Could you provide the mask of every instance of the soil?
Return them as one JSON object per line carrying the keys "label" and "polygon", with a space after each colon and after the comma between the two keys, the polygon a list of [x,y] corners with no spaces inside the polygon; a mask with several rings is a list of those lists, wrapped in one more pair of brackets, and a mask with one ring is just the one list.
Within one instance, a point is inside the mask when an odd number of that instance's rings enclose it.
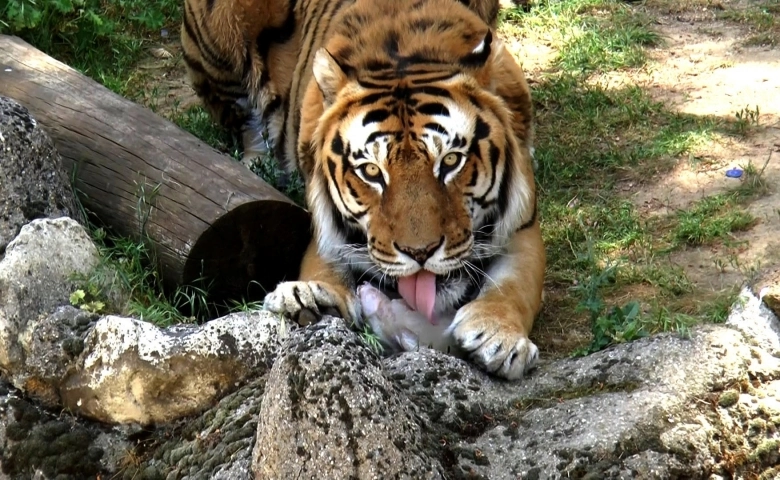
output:
{"label": "soil", "polygon": [[[717,290],[745,282],[757,273],[780,263],[780,191],[777,187],[780,179],[780,50],[775,46],[743,46],[753,33],[748,25],[718,20],[720,9],[709,4],[679,8],[648,7],[657,21],[656,30],[665,38],[665,44],[651,52],[652,61],[647,69],[634,74],[631,80],[671,108],[686,114],[716,116],[733,119],[737,111],[759,107],[759,124],[746,139],[721,138],[714,147],[699,153],[694,161],[680,160],[671,171],[645,184],[633,186],[627,194],[643,215],[667,214],[677,209],[684,209],[704,197],[732,189],[740,180],[725,176],[727,170],[752,164],[763,173],[767,188],[767,194],[748,203],[747,208],[758,220],[750,230],[734,234],[734,243],[739,245],[737,251],[719,246],[686,249],[674,255],[671,260],[684,268],[690,280],[697,286]],[[727,4],[732,8],[745,6],[746,2]],[[739,264],[733,261],[735,252]]]}

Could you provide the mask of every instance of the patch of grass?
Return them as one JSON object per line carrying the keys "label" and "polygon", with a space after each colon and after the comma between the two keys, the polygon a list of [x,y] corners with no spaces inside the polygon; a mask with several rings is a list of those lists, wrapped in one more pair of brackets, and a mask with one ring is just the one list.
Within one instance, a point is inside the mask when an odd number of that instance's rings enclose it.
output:
{"label": "patch of grass", "polygon": [[566,72],[584,72],[605,71],[642,66],[646,60],[644,47],[660,44],[660,37],[649,28],[650,22],[646,16],[618,1],[610,0],[562,0],[558,1],[542,1],[535,3],[528,14],[519,8],[503,10],[501,18],[503,29],[516,35],[527,36],[543,34],[548,42],[553,44],[558,52],[556,66]]}
{"label": "patch of grass", "polygon": [[549,268],[548,279],[558,283],[569,284],[580,277],[590,266],[592,258],[578,254],[588,237],[593,238],[593,248],[596,256],[608,256],[628,251],[636,244],[643,241],[645,236],[643,224],[637,216],[633,206],[627,201],[594,198],[591,192],[583,192],[588,196],[583,203],[592,201],[594,203],[573,205],[577,202],[559,202],[550,197],[542,202],[543,233],[547,247]]}
{"label": "patch of grass", "polygon": [[[663,298],[670,297],[677,297],[692,292],[694,287],[683,268],[670,262],[666,262],[663,257],[659,258],[645,258],[629,260],[624,268],[620,270],[618,280],[625,285],[632,285],[643,284],[651,286],[658,295]],[[652,252],[652,248],[648,248],[645,252]],[[648,253],[648,257],[652,257],[652,253]]]}
{"label": "patch of grass", "polygon": [[754,224],[755,217],[741,207],[738,201],[738,196],[734,194],[721,194],[703,198],[689,209],[684,210],[677,213],[677,224],[670,234],[675,245],[696,246],[710,244],[715,241],[725,239],[733,232],[746,230]]}
{"label": "patch of grass", "polygon": [[647,335],[640,321],[640,306],[638,302],[631,301],[621,306],[608,306],[604,301],[602,293],[603,288],[615,282],[618,265],[614,262],[603,267],[598,265],[594,260],[594,254],[592,243],[588,241],[588,250],[585,258],[590,259],[591,269],[590,274],[586,280],[572,288],[581,298],[576,310],[586,312],[590,319],[592,339],[589,345],[575,351],[574,355],[585,355],[599,351],[613,344],[635,340]]}
{"label": "patch of grass", "polygon": [[198,105],[182,110],[175,106],[170,114],[166,116],[180,127],[203,141],[215,149],[227,154],[236,160],[240,159],[240,143],[238,139],[223,127],[216,123],[202,106]]}
{"label": "patch of grass", "polygon": [[656,302],[643,317],[641,321],[641,325],[644,331],[650,335],[662,332],[673,332],[684,338],[689,336],[690,328],[698,322],[698,319],[688,314],[671,309]]}
{"label": "patch of grass", "polygon": [[170,0],[5,0],[0,3],[0,33],[17,35],[43,51],[98,81],[119,94],[125,94],[133,75],[131,67],[140,56],[151,38],[159,38],[162,27],[175,28],[180,20],[181,1]]}
{"label": "patch of grass", "polygon": [[[191,323],[211,317],[211,307],[206,300],[206,293],[203,289],[191,286],[178,288],[169,296],[165,296],[161,277],[156,270],[153,253],[145,244],[125,237],[110,235],[100,228],[94,228],[90,232],[98,247],[101,262],[88,276],[76,278],[81,287],[72,294],[71,303],[81,307],[93,305],[98,301],[103,307],[94,311],[98,313],[113,313],[131,315],[162,327],[180,323]],[[87,292],[89,298],[83,298],[79,292]],[[185,315],[182,311],[189,311],[192,315]]]}
{"label": "patch of grass", "polygon": [[283,170],[278,161],[270,154],[262,158],[256,159],[252,169],[254,173],[261,177],[266,182],[274,186],[292,200],[299,205],[305,206],[305,188],[303,179],[298,171],[293,172],[289,174]]}
{"label": "patch of grass", "polygon": [[780,14],[780,3],[770,1],[758,3],[747,8],[739,9],[725,9],[718,15],[721,19],[747,24],[756,29],[762,31],[769,30],[776,26],[777,22],[776,15]]}
{"label": "patch of grass", "polygon": [[780,3],[775,0],[756,3],[744,8],[733,8],[725,9],[719,13],[719,18],[730,21],[746,25],[750,28],[751,34],[742,43],[743,46],[772,46],[777,45],[780,41]]}
{"label": "patch of grass", "polygon": [[619,288],[617,284],[625,266],[618,262],[612,262],[601,265],[593,258],[594,252],[589,241],[587,257],[591,259],[591,270],[589,275],[572,289],[581,298],[575,310],[588,313],[592,335],[590,343],[575,350],[573,354],[577,356],[595,353],[611,345],[633,341],[659,332],[674,332],[682,336],[687,336],[691,327],[700,321],[702,317],[697,317],[675,309],[663,303],[663,297],[652,297],[644,299],[650,304],[638,300],[616,303],[609,302],[604,296],[609,292]]}
{"label": "patch of grass", "polygon": [[216,305],[208,300],[210,286],[202,280],[195,280],[191,285],[183,285],[171,290],[166,288],[157,267],[157,260],[154,247],[146,234],[145,228],[153,207],[159,186],[143,183],[136,186],[136,211],[139,227],[137,238],[116,235],[90,221],[94,218],[82,205],[77,192],[76,199],[83,218],[87,219],[87,230],[98,249],[99,259],[98,265],[87,275],[78,275],[73,280],[78,285],[70,297],[71,304],[93,313],[129,315],[162,327],[183,323],[201,323],[216,317],[219,313],[241,310],[242,304],[238,302],[234,305]]}
{"label": "patch of grass", "polygon": [[657,45],[660,41],[660,37],[649,29],[647,20],[627,9],[621,9],[606,21],[597,17],[585,18],[579,29],[571,31],[562,46],[558,64],[564,71],[605,71],[639,67],[645,64],[646,56],[644,47]]}
{"label": "patch of grass", "polygon": [[382,345],[381,340],[371,329],[369,325],[365,325],[360,333],[360,338],[372,351],[378,355],[381,355],[384,350],[384,346]]}
{"label": "patch of grass", "polygon": [[746,47],[773,47],[777,46],[780,42],[780,35],[772,32],[765,32],[751,35],[742,42],[742,45]]}
{"label": "patch of grass", "polygon": [[[642,216],[632,202],[615,190],[630,183],[640,185],[652,178],[660,179],[682,159],[695,161],[718,141],[738,133],[740,117],[731,120],[676,112],[651,98],[641,87],[628,83],[615,87],[604,83],[597,74],[643,64],[645,47],[658,41],[644,18],[627,6],[597,0],[566,0],[536,5],[528,15],[515,10],[504,13],[503,32],[553,45],[560,55],[551,70],[536,76],[532,85],[537,127],[536,154],[541,216],[548,257],[547,285],[550,293],[538,329],[545,344],[570,346],[578,334],[569,334],[551,316],[565,315],[570,323],[580,325],[584,315],[590,328],[590,343],[576,350],[580,353],[593,352],[610,345],[662,331],[684,334],[699,321],[721,321],[730,297],[713,299],[717,308],[692,307],[692,301],[703,293],[687,276],[683,267],[668,260],[672,250],[686,246],[727,242],[732,232],[749,228],[754,220],[740,205],[767,188],[760,169],[748,164],[738,189],[665,218]],[[758,121],[757,107],[742,115],[750,130]],[[570,298],[573,292],[579,301],[573,313]]]}
{"label": "patch of grass", "polygon": [[695,308],[691,314],[705,321],[713,323],[724,323],[728,318],[732,307],[739,297],[741,286],[735,286],[709,296],[702,296],[696,303]]}
{"label": "patch of grass", "polygon": [[759,126],[760,114],[759,106],[757,105],[753,109],[749,105],[735,113],[735,120],[733,125],[737,132],[742,135],[746,135],[752,127],[756,127]]}
{"label": "patch of grass", "polygon": [[646,177],[648,166],[652,167],[665,157],[670,158],[685,154],[708,143],[714,130],[722,127],[718,119],[692,116],[668,111],[662,103],[654,101],[639,87],[630,85],[617,89],[610,89],[589,82],[582,76],[552,74],[541,79],[533,91],[537,116],[537,144],[536,157],[539,162],[537,176],[543,189],[561,189],[593,183],[603,188],[610,185],[618,174],[627,172],[627,167],[640,167],[640,177]]}
{"label": "patch of grass", "polygon": [[583,275],[583,264],[575,255],[585,240],[586,232],[594,238],[596,255],[613,257],[631,256],[654,261],[647,250],[652,244],[650,226],[639,215],[631,202],[614,194],[614,188],[621,180],[634,179],[641,181],[672,166],[674,158],[688,154],[712,142],[712,132],[721,127],[715,119],[695,117],[668,111],[661,103],[652,101],[646,93],[634,85],[612,91],[587,82],[580,76],[552,74],[540,80],[535,89],[538,141],[536,156],[539,162],[537,177],[541,193],[541,215],[550,268],[548,276],[553,282],[567,284]]}

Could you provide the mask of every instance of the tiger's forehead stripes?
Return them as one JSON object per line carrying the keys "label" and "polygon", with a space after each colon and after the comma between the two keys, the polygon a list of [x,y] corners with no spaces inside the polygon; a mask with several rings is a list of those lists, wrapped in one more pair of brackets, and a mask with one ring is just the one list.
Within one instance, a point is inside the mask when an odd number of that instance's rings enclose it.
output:
{"label": "tiger's forehead stripes", "polygon": [[[345,138],[339,141],[348,142],[355,153],[350,160],[355,161],[365,159],[367,152],[362,147],[371,147],[377,141],[385,144],[393,140],[399,142],[405,137],[409,137],[414,142],[421,141],[435,158],[450,149],[465,149],[475,135],[480,135],[474,130],[480,124],[475,120],[475,116],[453,99],[447,90],[434,85],[421,85],[415,88],[399,87],[379,92],[368,93],[365,98],[372,98],[371,109],[352,115],[343,124],[339,134]],[[378,161],[384,160],[388,152],[384,151],[383,159],[375,152],[372,156]],[[446,98],[442,98],[441,92],[447,92]],[[362,105],[361,101],[352,104]]]}

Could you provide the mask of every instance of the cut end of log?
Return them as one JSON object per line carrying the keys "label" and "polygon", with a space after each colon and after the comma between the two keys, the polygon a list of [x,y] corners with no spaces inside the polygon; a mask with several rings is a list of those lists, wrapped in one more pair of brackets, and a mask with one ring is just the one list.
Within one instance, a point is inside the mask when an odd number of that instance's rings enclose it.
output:
{"label": "cut end of log", "polygon": [[184,267],[183,280],[185,284],[199,284],[202,278],[208,288],[209,300],[219,303],[227,301],[244,299],[249,302],[261,300],[267,292],[273,291],[279,282],[297,279],[301,260],[311,238],[311,221],[307,211],[291,202],[273,200],[249,201],[219,219],[201,235],[189,255]]}

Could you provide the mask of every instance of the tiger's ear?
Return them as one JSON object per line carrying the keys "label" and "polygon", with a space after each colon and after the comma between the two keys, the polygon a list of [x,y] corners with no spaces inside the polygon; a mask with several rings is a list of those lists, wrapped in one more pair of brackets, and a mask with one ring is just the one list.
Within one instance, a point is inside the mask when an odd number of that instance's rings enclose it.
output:
{"label": "tiger's ear", "polygon": [[327,107],[333,103],[339,90],[348,82],[348,76],[344,69],[326,49],[322,46],[315,54],[313,62],[313,75],[323,96],[325,106]]}
{"label": "tiger's ear", "polygon": [[485,88],[492,90],[495,82],[494,72],[498,70],[501,59],[501,52],[503,48],[503,44],[500,39],[494,38],[491,30],[488,31],[470,53],[461,59],[461,64],[471,68],[477,81]]}
{"label": "tiger's ear", "polygon": [[470,53],[460,59],[460,63],[466,67],[477,68],[482,68],[487,64],[493,50],[493,43],[494,43],[492,31],[488,30],[477,45],[473,49]]}

